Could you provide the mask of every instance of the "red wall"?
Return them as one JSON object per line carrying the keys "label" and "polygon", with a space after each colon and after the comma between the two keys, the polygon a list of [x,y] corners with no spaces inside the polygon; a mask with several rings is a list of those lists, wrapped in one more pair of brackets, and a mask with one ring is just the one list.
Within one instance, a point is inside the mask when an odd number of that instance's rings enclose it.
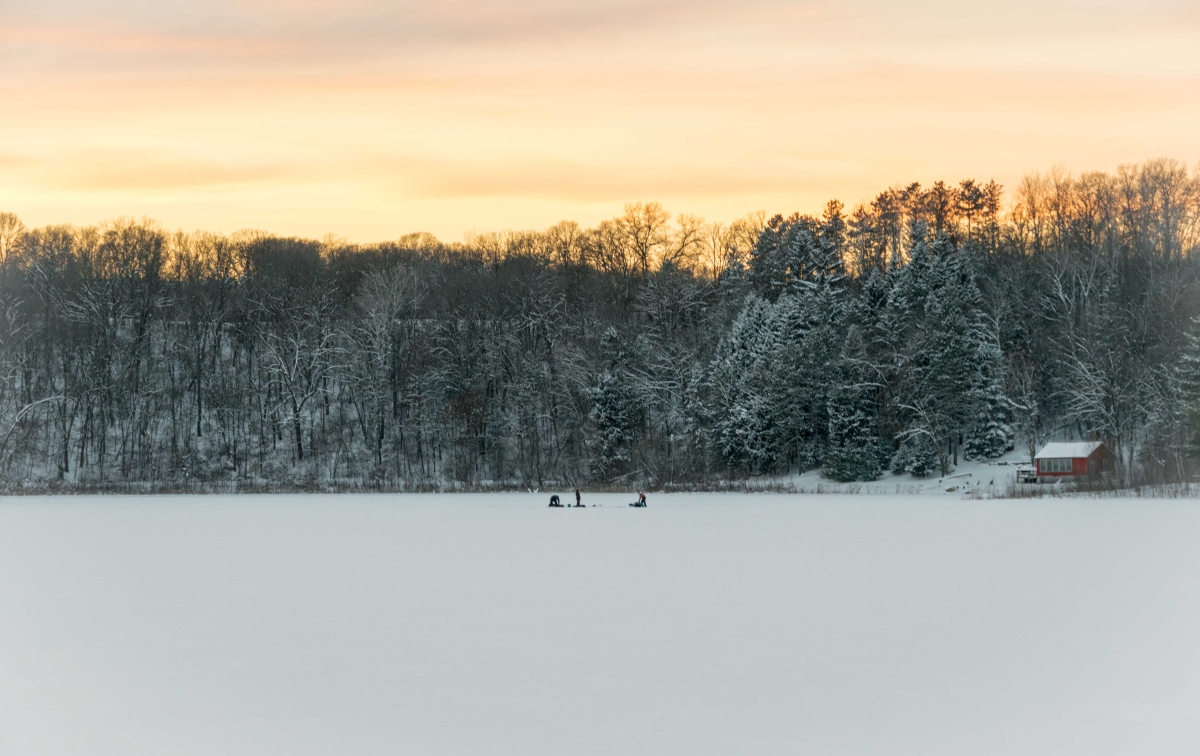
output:
{"label": "red wall", "polygon": [[[1072,471],[1068,473],[1058,472],[1043,472],[1041,468],[1042,460],[1036,460],[1037,474],[1053,477],[1072,476],[1078,476],[1085,477],[1089,475],[1088,458],[1077,458],[1072,458]],[[1094,452],[1089,459],[1095,460],[1097,472],[1112,469],[1113,464],[1110,460],[1115,460],[1115,456],[1108,452],[1104,446]]]}

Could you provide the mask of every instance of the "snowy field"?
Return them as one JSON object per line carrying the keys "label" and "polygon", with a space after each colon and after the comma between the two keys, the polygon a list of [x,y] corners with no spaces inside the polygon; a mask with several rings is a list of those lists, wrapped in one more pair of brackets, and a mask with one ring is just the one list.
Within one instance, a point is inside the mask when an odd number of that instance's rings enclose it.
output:
{"label": "snowy field", "polygon": [[967,501],[954,497],[757,495],[652,495],[645,511],[623,506],[632,496],[586,495],[587,509],[547,509],[545,495],[78,497],[0,499],[0,755],[23,755],[618,754],[1190,754],[1200,750],[1200,501],[1073,500]]}

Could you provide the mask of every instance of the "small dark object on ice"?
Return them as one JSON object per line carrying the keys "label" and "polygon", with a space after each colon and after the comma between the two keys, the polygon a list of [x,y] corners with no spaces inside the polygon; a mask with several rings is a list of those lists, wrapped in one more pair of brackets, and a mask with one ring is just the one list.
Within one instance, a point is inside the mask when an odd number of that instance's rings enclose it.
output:
{"label": "small dark object on ice", "polygon": [[558,495],[551,495],[549,506],[552,507],[563,507],[563,506]]}

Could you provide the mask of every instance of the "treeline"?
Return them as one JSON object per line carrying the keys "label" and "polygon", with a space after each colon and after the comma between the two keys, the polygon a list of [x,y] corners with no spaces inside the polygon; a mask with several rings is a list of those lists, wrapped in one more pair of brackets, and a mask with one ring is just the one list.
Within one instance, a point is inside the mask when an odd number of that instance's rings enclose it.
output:
{"label": "treeline", "polygon": [[25,228],[13,214],[0,214],[0,477],[10,487],[228,484],[238,486],[424,488],[444,486],[705,485],[733,478],[819,468],[835,480],[871,480],[890,470],[921,476],[948,473],[960,459],[988,458],[1053,439],[1100,438],[1120,454],[1127,478],[1186,480],[1200,453],[1200,178],[1175,161],[1160,160],[1106,174],[1029,176],[1006,203],[999,185],[973,182],[894,188],[848,213],[834,200],[820,216],[750,216],[726,227],[668,213],[655,203],[629,205],[622,216],[589,229],[565,222],[545,231],[479,235],[449,246],[424,233],[373,246],[239,233],[167,233],[150,221],[120,220],[97,227]]}

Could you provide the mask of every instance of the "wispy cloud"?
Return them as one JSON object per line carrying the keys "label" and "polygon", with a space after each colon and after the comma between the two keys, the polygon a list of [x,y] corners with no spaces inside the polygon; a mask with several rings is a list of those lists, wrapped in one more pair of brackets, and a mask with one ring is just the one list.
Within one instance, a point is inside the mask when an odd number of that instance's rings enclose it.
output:
{"label": "wispy cloud", "polygon": [[70,191],[93,191],[125,193],[168,192],[183,189],[205,189],[285,180],[302,172],[298,166],[281,164],[235,164],[225,161],[134,150],[73,150],[52,155],[20,156],[0,156],[0,166],[20,175],[30,185]]}
{"label": "wispy cloud", "polygon": [[759,47],[843,47],[869,54],[871,47],[909,45],[935,50],[947,41],[1023,37],[1047,32],[1063,38],[1098,32],[1170,28],[1186,10],[1167,2],[1139,5],[1136,13],[1121,3],[1084,6],[1074,2],[1011,2],[991,7],[939,1],[904,5],[874,0],[850,0],[838,3],[748,0],[735,4],[713,0],[585,0],[547,2],[542,0],[411,2],[289,2],[205,4],[118,2],[99,5],[69,0],[48,0],[8,12],[0,43],[11,52],[40,47],[63,55],[84,54],[170,56],[197,64],[219,64],[229,59],[266,60],[272,56],[347,65],[384,56],[403,57],[429,53],[499,48],[511,54],[515,46],[529,52],[585,42],[619,56],[626,45],[663,44],[669,49],[680,39],[706,39],[709,44],[751,43]]}
{"label": "wispy cloud", "polygon": [[647,172],[645,163],[603,163],[540,159],[491,161],[483,164],[465,161],[434,160],[418,157],[391,157],[371,160],[371,169],[395,191],[409,195],[455,199],[493,197],[570,200],[584,203],[623,202],[636,198],[648,199],[667,196],[682,198],[717,195],[739,195],[781,192],[795,187],[802,174],[804,179],[828,178],[845,171],[847,166],[814,160],[802,166],[789,165],[787,170],[773,170],[767,164],[750,167],[716,166],[684,162],[659,164]]}

